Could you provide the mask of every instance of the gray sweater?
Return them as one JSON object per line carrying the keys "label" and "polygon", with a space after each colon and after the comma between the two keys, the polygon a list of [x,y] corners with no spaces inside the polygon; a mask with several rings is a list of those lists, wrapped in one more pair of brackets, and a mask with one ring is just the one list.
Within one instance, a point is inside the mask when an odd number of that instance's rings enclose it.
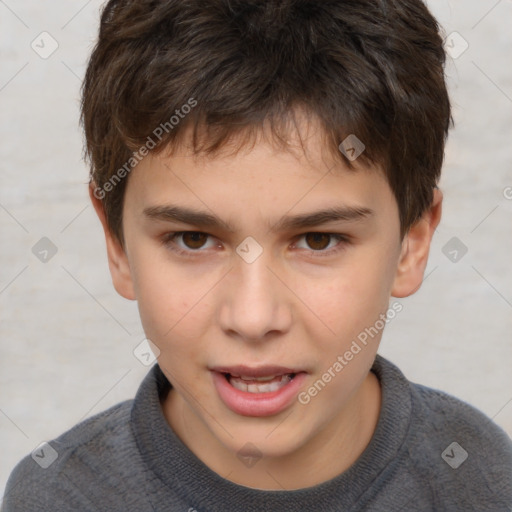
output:
{"label": "gray sweater", "polygon": [[377,428],[369,445],[356,462],[346,471],[334,478],[314,487],[290,491],[262,491],[234,484],[210,470],[178,439],[163,416],[160,401],[169,391],[170,385],[156,364],[142,382],[134,400],[126,401],[84,421],[22,460],[12,472],[4,496],[3,512],[62,511],[148,512],[153,511],[208,512],[341,511],[403,512],[424,511],[479,511],[512,512],[512,443],[509,437],[487,417],[467,404],[444,393],[409,382],[396,366],[378,355],[372,369],[380,380],[382,389],[382,408]]}

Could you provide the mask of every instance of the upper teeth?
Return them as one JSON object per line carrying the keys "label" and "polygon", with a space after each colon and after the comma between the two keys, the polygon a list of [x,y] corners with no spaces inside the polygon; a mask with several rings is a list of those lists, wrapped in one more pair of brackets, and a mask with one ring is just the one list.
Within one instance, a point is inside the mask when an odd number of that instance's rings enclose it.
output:
{"label": "upper teeth", "polygon": [[[233,387],[241,391],[253,393],[267,393],[276,391],[283,387],[291,380],[292,376],[291,373],[279,376],[270,376],[257,378],[244,376],[239,377],[233,376],[230,377],[229,381]],[[258,384],[254,383],[262,380],[266,381]],[[247,383],[247,381],[252,382],[253,383]],[[272,380],[274,382],[268,382]]]}
{"label": "upper teeth", "polygon": [[263,382],[272,380],[277,377],[276,376],[276,375],[260,377],[256,377],[246,376],[243,375],[239,377],[241,378],[241,379],[249,381],[256,381]]}

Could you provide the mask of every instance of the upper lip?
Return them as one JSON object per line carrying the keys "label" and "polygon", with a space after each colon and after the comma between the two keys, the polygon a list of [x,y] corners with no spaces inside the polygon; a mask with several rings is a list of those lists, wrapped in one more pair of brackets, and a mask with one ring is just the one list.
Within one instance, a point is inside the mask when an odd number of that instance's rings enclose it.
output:
{"label": "upper lip", "polygon": [[210,370],[235,376],[263,377],[270,376],[276,376],[288,374],[294,374],[302,372],[304,371],[296,368],[291,368],[280,366],[272,365],[256,367],[252,367],[244,365],[236,365],[234,366],[218,366],[210,368]]}

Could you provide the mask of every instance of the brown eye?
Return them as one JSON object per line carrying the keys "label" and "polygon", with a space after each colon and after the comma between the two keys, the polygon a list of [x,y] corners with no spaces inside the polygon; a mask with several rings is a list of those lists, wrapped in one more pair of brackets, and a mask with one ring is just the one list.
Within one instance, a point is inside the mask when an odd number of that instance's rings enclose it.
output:
{"label": "brown eye", "polygon": [[190,249],[198,249],[202,247],[206,242],[208,238],[207,234],[199,232],[185,232],[181,235],[184,244]]}
{"label": "brown eye", "polygon": [[330,234],[324,233],[309,233],[304,236],[309,247],[314,250],[324,250],[329,244],[332,238]]}

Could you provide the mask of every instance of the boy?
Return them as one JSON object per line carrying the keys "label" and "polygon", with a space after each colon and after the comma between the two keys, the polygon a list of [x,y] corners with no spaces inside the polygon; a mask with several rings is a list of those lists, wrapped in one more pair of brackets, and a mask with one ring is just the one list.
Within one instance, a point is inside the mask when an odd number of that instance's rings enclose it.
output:
{"label": "boy", "polygon": [[43,448],[58,456],[44,469],[28,456],[12,472],[2,510],[227,511],[363,510],[368,511],[512,510],[512,443],[506,434],[476,409],[443,393],[408,382],[399,369],[376,353],[386,321],[401,307],[389,298],[410,296],[421,284],[433,233],[440,220],[442,195],[437,187],[451,114],[443,73],[444,53],[436,22],[420,0],[354,1],[256,0],[110,0],[103,11],[99,40],[89,63],[83,89],[82,117],[91,164],[90,196],[105,231],[110,270],[116,290],[126,299],[137,300],[144,330],[158,359],[134,398],[81,423]]}

